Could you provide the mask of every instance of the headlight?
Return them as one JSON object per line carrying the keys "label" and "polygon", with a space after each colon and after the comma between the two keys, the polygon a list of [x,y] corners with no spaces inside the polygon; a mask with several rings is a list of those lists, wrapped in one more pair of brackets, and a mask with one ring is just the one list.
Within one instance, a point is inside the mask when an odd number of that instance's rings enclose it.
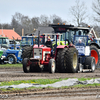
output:
{"label": "headlight", "polygon": [[23,52],[19,51],[18,56],[19,57],[21,57],[22,53]]}

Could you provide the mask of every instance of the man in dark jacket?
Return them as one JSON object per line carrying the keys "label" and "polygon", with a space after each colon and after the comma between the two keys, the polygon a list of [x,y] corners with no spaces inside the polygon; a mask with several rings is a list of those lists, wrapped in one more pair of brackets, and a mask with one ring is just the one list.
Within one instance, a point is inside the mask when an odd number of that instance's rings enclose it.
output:
{"label": "man in dark jacket", "polygon": [[45,46],[50,47],[52,50],[52,43],[50,37],[48,37],[48,39],[45,44]]}
{"label": "man in dark jacket", "polygon": [[80,41],[75,45],[78,46],[85,46],[85,45],[82,41],[81,39],[77,40]]}
{"label": "man in dark jacket", "polygon": [[46,46],[51,48],[51,58],[53,55],[52,44],[52,42],[49,36],[48,39],[45,44],[45,46]]}

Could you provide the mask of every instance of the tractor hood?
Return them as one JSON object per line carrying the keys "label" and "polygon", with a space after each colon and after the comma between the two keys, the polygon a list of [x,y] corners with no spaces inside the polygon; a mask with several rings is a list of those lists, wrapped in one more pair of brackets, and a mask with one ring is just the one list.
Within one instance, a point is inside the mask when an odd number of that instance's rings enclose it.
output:
{"label": "tractor hood", "polygon": [[7,52],[5,53],[10,53],[14,54],[18,52],[19,52],[19,50],[15,50],[9,49],[5,51]]}
{"label": "tractor hood", "polygon": [[40,48],[45,46],[43,45],[41,45],[38,47],[38,45],[34,45],[33,48]]}

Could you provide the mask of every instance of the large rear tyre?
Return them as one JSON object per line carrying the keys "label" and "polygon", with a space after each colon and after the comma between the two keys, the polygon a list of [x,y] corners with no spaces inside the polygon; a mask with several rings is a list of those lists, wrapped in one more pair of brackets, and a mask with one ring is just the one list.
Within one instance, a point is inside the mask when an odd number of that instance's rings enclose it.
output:
{"label": "large rear tyre", "polygon": [[76,48],[69,48],[67,52],[66,53],[66,57],[67,61],[66,59],[67,63],[67,67],[66,68],[67,72],[73,73],[78,72],[78,52]]}
{"label": "large rear tyre", "polygon": [[94,57],[86,57],[85,64],[86,67],[92,71],[90,72],[94,72],[96,68],[95,59]]}
{"label": "large rear tyre", "polygon": [[23,61],[23,70],[25,73],[29,73],[30,71],[30,65],[28,65],[28,60],[29,62],[28,58],[24,58]]}
{"label": "large rear tyre", "polygon": [[49,73],[55,73],[56,67],[55,60],[54,59],[50,59],[49,63],[48,67],[49,65]]}
{"label": "large rear tyre", "polygon": [[32,53],[33,49],[33,46],[29,47],[26,47],[22,52],[22,58],[24,59],[25,58],[29,58],[33,56],[33,51]]}
{"label": "large rear tyre", "polygon": [[57,68],[58,72],[62,73],[60,72],[66,72],[67,61],[66,57],[66,53],[68,49],[69,48],[65,48],[63,49],[58,51],[57,54],[57,58],[56,62],[57,64]]}
{"label": "large rear tyre", "polygon": [[90,48],[91,52],[91,57],[94,57],[95,58],[96,68],[99,66],[99,52],[97,47],[92,45]]}

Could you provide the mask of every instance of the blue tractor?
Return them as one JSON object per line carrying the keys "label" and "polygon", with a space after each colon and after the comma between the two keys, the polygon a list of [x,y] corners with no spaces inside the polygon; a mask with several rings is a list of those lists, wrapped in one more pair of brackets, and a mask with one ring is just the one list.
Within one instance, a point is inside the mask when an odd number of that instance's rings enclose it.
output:
{"label": "blue tractor", "polygon": [[[6,37],[0,37],[0,42],[1,50],[3,50],[3,54],[2,57],[3,55],[2,63],[8,63],[13,64],[18,63],[22,61],[22,50],[19,49],[21,48],[16,48],[16,46],[14,43],[11,47],[10,42],[10,40]],[[19,46],[18,45],[18,47],[19,47]]]}
{"label": "blue tractor", "polygon": [[84,69],[89,69],[89,71],[94,72],[96,68],[95,58],[93,57],[91,57],[91,52],[90,47],[88,43],[88,36],[84,36],[80,35],[82,36],[78,35],[75,35],[73,41],[73,42],[75,46],[78,51],[78,71],[82,72]]}
{"label": "blue tractor", "polygon": [[9,63],[10,64],[14,64],[23,62],[22,61],[22,50],[19,50],[7,49],[5,53],[2,55],[6,56],[6,59],[3,61]]}
{"label": "blue tractor", "polygon": [[95,58],[96,68],[99,66],[100,62],[99,50],[100,48],[100,39],[98,38],[97,37],[93,29],[94,28],[86,27],[76,27],[72,26],[68,27],[65,25],[51,25],[50,26],[54,28],[52,29],[54,29],[56,33],[61,33],[62,35],[62,39],[69,44],[70,42],[74,43],[73,42],[74,35],[79,35],[79,36],[83,35],[84,36],[88,36],[88,45],[90,46],[91,56],[92,57],[94,57]]}

